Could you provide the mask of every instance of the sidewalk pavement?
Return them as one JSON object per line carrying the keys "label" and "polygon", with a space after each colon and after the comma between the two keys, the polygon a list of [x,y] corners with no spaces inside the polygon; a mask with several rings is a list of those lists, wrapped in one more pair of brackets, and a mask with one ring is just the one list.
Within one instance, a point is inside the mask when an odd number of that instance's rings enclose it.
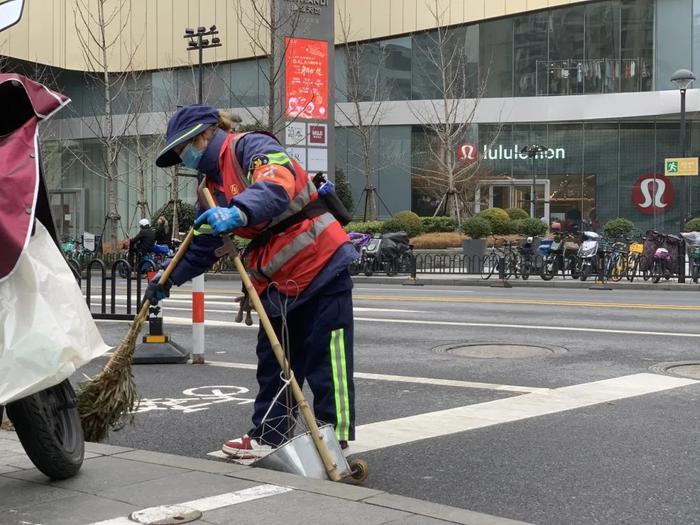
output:
{"label": "sidewalk pavement", "polygon": [[[441,286],[463,286],[486,287],[498,286],[500,282],[496,274],[487,280],[482,279],[480,275],[448,274],[426,274],[418,273],[415,282],[406,274],[390,277],[378,273],[370,277],[359,275],[352,276],[353,282],[358,285],[377,284]],[[656,284],[650,281],[645,281],[640,277],[631,282],[624,279],[618,282],[605,281],[605,288],[625,290],[685,291],[700,292],[700,284],[694,284],[688,277],[685,284],[680,284],[674,280],[668,281],[662,281]],[[601,287],[601,283],[592,278],[584,281],[558,277],[548,281],[544,281],[538,276],[532,276],[527,280],[510,278],[506,282],[513,287],[524,288],[587,289]],[[208,273],[204,275],[206,281],[241,281],[237,273]]]}
{"label": "sidewalk pavement", "polygon": [[34,468],[14,433],[0,430],[0,525],[20,525],[127,525],[137,523],[187,523],[182,517],[196,518],[189,523],[220,525],[257,523],[286,525],[327,523],[335,525],[378,524],[434,525],[451,523],[481,525],[517,525],[521,522],[390,494],[382,491],[341,483],[313,480],[293,475],[220,461],[186,457],[86,442],[86,459],[79,474],[71,479],[52,482]]}

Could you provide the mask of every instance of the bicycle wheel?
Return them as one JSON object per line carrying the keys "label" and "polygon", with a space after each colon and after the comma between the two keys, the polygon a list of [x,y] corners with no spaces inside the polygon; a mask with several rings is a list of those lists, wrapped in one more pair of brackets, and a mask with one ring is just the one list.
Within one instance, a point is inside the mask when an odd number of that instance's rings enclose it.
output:
{"label": "bicycle wheel", "polygon": [[655,261],[653,265],[652,272],[652,281],[654,284],[658,283],[663,276],[664,274],[664,270],[663,266],[660,261]]}
{"label": "bicycle wheel", "polygon": [[518,257],[512,254],[508,254],[504,259],[505,270],[504,275],[506,280],[510,279],[511,277],[518,278]]}
{"label": "bicycle wheel", "polygon": [[638,272],[639,266],[639,259],[638,255],[634,254],[629,254],[627,262],[627,270],[626,277],[629,282],[633,282],[635,277],[636,277]]}
{"label": "bicycle wheel", "polygon": [[525,259],[521,259],[520,267],[519,269],[520,275],[523,280],[527,280],[529,278],[531,271],[531,264],[532,264],[529,260]]}
{"label": "bicycle wheel", "polygon": [[487,280],[492,276],[498,265],[498,258],[495,253],[491,253],[491,254],[485,257],[483,262],[481,274],[482,279]]}
{"label": "bicycle wheel", "polygon": [[556,272],[556,256],[548,255],[543,261],[540,276],[543,280],[547,281],[552,280]]}
{"label": "bicycle wheel", "polygon": [[624,275],[627,269],[627,259],[620,254],[615,257],[613,263],[612,272],[610,276],[610,279],[615,282],[619,282]]}

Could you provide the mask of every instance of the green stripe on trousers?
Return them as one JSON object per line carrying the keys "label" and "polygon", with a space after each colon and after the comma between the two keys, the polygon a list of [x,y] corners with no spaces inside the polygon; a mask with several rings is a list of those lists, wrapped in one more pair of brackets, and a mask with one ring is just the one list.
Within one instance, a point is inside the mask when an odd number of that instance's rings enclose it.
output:
{"label": "green stripe on trousers", "polygon": [[333,379],[336,414],[336,435],[339,441],[347,441],[349,437],[349,427],[350,423],[346,357],[345,355],[344,332],[342,328],[331,332],[330,356]]}

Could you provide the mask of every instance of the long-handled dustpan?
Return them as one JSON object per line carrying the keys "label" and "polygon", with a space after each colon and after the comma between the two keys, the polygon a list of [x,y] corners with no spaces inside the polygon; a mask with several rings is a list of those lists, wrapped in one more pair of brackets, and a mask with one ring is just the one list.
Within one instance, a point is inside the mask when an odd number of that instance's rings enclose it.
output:
{"label": "long-handled dustpan", "polygon": [[[352,467],[345,458],[332,426],[328,425],[319,428],[313,413],[288,363],[282,346],[267,315],[260,299],[241,260],[238,250],[229,235],[223,235],[222,239],[226,250],[241,278],[253,307],[258,314],[260,323],[268,338],[275,356],[282,370],[288,373],[287,379],[293,398],[309,431],[293,438],[263,458],[255,462],[255,465],[276,470],[318,479],[327,479],[338,481],[348,477],[357,482],[363,482],[367,477],[367,464],[361,460],[352,460]],[[201,188],[200,193],[210,208],[217,206],[208,188]]]}

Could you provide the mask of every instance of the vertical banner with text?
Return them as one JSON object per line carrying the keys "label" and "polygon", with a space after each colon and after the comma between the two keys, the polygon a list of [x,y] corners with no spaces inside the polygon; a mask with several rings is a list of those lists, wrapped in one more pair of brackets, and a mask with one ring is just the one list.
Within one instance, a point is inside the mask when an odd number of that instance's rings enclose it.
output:
{"label": "vertical banner with text", "polygon": [[318,172],[327,173],[333,180],[335,168],[334,103],[334,0],[275,0],[276,18],[282,29],[275,37],[276,62],[280,65],[283,81],[278,84],[278,118],[283,119],[285,131],[279,137],[289,152],[312,176]]}

